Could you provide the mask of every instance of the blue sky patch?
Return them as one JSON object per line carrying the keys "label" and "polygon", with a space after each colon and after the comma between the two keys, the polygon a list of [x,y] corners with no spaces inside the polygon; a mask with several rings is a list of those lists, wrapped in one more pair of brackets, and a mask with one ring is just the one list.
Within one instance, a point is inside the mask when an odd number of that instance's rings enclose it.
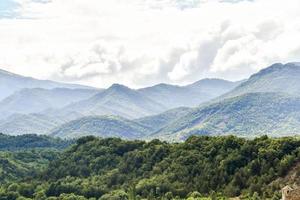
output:
{"label": "blue sky patch", "polygon": [[18,3],[13,0],[1,0],[0,3],[0,18],[12,18],[16,16],[16,10],[18,7],[19,6]]}

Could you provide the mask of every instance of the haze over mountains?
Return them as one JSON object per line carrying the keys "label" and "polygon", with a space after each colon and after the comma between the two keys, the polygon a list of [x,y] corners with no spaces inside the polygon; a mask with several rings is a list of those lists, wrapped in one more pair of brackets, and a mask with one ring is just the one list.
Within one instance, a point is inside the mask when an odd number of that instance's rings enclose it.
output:
{"label": "haze over mountains", "polygon": [[229,91],[236,87],[241,82],[233,82],[220,79],[203,79],[192,84],[185,86],[179,86],[164,84],[159,84],[151,87],[145,88],[139,90],[142,94],[151,99],[158,102],[166,107],[170,109],[182,106],[186,106],[191,107],[197,106],[201,103],[205,102],[217,97],[222,94],[224,94]]}
{"label": "haze over mountains", "polygon": [[162,112],[168,108],[151,99],[146,97],[138,91],[134,90],[122,85],[115,84],[110,87],[104,91],[97,94],[92,97],[87,99],[70,105],[62,109],[61,113],[62,112],[66,113],[71,112],[78,112],[88,116],[89,115],[116,115],[129,118],[136,118],[158,113]]}
{"label": "haze over mountains", "polygon": [[[78,119],[85,116],[92,116],[113,115],[133,119],[159,114],[167,110],[183,106],[192,107],[222,94],[230,90],[240,83],[216,79],[206,79],[187,86],[178,86],[163,84],[156,85],[151,87],[135,90],[119,84],[115,84],[105,90],[76,85],[63,84],[50,81],[42,81],[13,74],[7,72],[1,71],[3,85],[7,90],[1,93],[4,98],[0,103],[0,110],[1,114],[0,121],[0,131],[9,134],[20,134],[29,133],[46,134],[61,125],[70,121]],[[10,83],[16,85],[11,89],[15,92],[8,96],[8,90]]]}
{"label": "haze over mountains", "polygon": [[231,91],[207,104],[198,107],[186,115],[179,118],[174,122],[169,124],[157,133],[153,134],[152,137],[166,139],[171,137],[175,140],[182,140],[192,134],[216,135],[231,134],[247,137],[252,137],[265,134],[273,136],[300,135],[300,65],[297,63],[289,63],[287,64],[275,64],[253,75],[247,80]]}
{"label": "haze over mountains", "polygon": [[276,92],[284,93],[292,95],[300,95],[300,63],[288,63],[286,64],[276,63],[267,68],[266,68],[255,74],[250,77],[248,81],[244,82],[237,87],[233,90],[221,97],[224,98],[231,97],[240,95],[248,93],[259,92],[273,92],[278,93]]}
{"label": "haze over mountains", "polygon": [[[66,138],[79,137],[85,135],[96,135],[102,137],[119,137],[129,139],[149,139],[158,138],[171,141],[183,140],[192,134],[211,135],[217,135],[232,134],[244,137],[252,137],[265,134],[275,136],[298,135],[300,128],[300,64],[296,63],[275,64],[253,75],[247,80],[239,82],[232,82],[219,79],[204,79],[186,86],[181,86],[162,84],[136,90],[127,87],[123,85],[115,84],[104,90],[77,85],[68,85],[62,88],[52,88],[46,84],[45,88],[21,88],[0,102],[0,111],[2,115],[0,122],[0,132],[14,135],[31,133],[44,134],[49,134],[53,136]],[[15,75],[6,72],[2,74],[8,81],[10,76],[23,80],[21,76]],[[41,87],[44,82],[38,84],[38,80],[25,77]],[[4,82],[7,86],[12,81]],[[52,84],[61,84],[49,81]]]}
{"label": "haze over mountains", "polygon": [[195,108],[193,111],[171,123],[155,134],[150,138],[157,138],[166,139],[171,138],[174,140],[183,140],[193,134],[208,135],[227,135],[231,134],[244,137],[252,137],[264,135],[266,134],[272,136],[283,136],[296,135],[300,134],[300,98],[279,93],[248,93],[243,95],[227,99],[223,101],[206,106]]}
{"label": "haze over mountains", "polygon": [[16,92],[8,97],[4,99],[0,102],[0,111],[2,114],[0,118],[4,118],[12,114],[18,113],[19,114],[25,114],[36,113],[41,112],[47,109],[61,108],[71,103],[79,101],[90,97],[94,95],[100,91],[93,89],[72,89],[64,88],[46,89],[38,88],[28,89],[26,88]]}
{"label": "haze over mountains", "polygon": [[50,136],[66,138],[74,138],[74,137],[78,138],[84,136],[90,135],[94,135],[104,137],[116,137],[128,139],[134,139],[144,137],[142,136],[146,134],[151,131],[145,127],[141,124],[127,119],[115,116],[91,116],[89,117],[84,117],[67,123],[59,127],[51,132]]}
{"label": "haze over mountains", "polygon": [[79,89],[91,89],[91,87],[81,85],[61,83],[47,80],[38,80],[30,77],[26,77],[22,76],[2,70],[0,68],[0,100],[1,100],[18,91],[25,88],[40,88],[49,89],[58,88]]}

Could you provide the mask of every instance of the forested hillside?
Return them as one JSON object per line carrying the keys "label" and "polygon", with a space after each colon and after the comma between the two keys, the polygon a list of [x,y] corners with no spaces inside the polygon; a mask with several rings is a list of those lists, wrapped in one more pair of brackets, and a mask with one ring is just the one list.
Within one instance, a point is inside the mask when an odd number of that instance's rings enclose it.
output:
{"label": "forested hillside", "polygon": [[299,80],[300,72],[300,63],[288,63],[286,64],[276,63],[254,74],[247,80],[231,91],[220,97],[225,98],[239,96],[248,93],[267,92],[271,92],[275,93],[277,92],[282,93],[286,93],[290,95],[299,96],[300,94],[300,78]]}
{"label": "forested hillside", "polygon": [[139,138],[148,133],[150,133],[146,126],[130,120],[121,117],[113,116],[88,116],[90,117],[85,117],[77,119],[62,125],[58,128],[54,129],[50,135],[54,137],[67,138],[78,138],[84,136],[92,135],[105,138],[112,137],[117,137],[125,139],[134,139]]}
{"label": "forested hillside", "polygon": [[138,141],[126,141],[119,139],[101,139],[90,136],[78,139],[77,143],[52,162],[39,176],[26,181],[13,182],[1,186],[0,195],[2,200],[15,199],[20,196],[30,199],[66,200],[81,199],[119,200],[134,199],[206,199],[202,197],[211,197],[208,199],[225,199],[239,196],[249,200],[269,199],[280,200],[280,188],[286,183],[278,181],[281,177],[285,177],[292,168],[299,162],[300,154],[300,140],[296,138],[288,138],[272,139],[265,136],[252,140],[248,140],[231,136],[225,137],[204,137],[192,136],[182,143],[168,143],[155,140],[150,142]]}
{"label": "forested hillside", "polygon": [[170,123],[162,129],[151,136],[153,138],[160,138],[164,140],[169,140],[177,141],[184,140],[191,135],[197,134],[200,135],[227,135],[231,134],[244,137],[252,138],[266,134],[277,137],[298,135],[300,127],[300,99],[299,97],[287,95],[283,93],[249,93],[240,96],[227,99],[223,101],[196,108],[185,115]]}
{"label": "forested hillside", "polygon": [[0,133],[0,151],[12,150],[16,151],[17,150],[21,150],[37,148],[48,148],[59,149],[63,149],[71,145],[71,144],[75,142],[71,140],[64,140],[50,137],[46,136],[31,135],[27,135],[11,136],[3,134]]}
{"label": "forested hillside", "polygon": [[[72,145],[76,141],[69,140],[65,140],[57,139],[45,136],[31,135],[27,135],[13,136],[5,135],[0,133],[0,185],[32,177],[36,177],[38,175],[46,168],[50,161],[57,159],[62,150]],[[2,197],[0,194],[0,199]]]}
{"label": "forested hillside", "polygon": [[[37,150],[31,149],[33,150],[13,151],[15,152],[5,151],[0,151],[0,185],[7,184],[11,185],[15,181],[17,181],[22,179],[26,179],[30,177],[35,177],[41,173],[43,169],[45,169],[49,163],[51,161],[58,158],[59,154],[58,150],[51,149],[53,150],[47,149],[35,149]],[[0,199],[3,199],[3,195],[0,193]],[[7,198],[10,199],[12,198]]]}

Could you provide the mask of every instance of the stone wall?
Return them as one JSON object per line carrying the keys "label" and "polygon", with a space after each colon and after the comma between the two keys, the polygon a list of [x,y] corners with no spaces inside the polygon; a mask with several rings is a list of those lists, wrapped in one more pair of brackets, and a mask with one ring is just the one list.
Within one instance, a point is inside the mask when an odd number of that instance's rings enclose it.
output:
{"label": "stone wall", "polygon": [[282,200],[300,200],[300,188],[293,188],[289,186],[287,186],[283,188],[282,191]]}

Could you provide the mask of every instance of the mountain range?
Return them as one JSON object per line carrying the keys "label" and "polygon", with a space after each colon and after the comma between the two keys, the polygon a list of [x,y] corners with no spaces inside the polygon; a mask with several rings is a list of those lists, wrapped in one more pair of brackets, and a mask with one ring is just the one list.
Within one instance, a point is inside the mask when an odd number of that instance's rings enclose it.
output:
{"label": "mountain range", "polygon": [[[157,115],[170,109],[184,106],[193,107],[225,93],[239,84],[239,82],[232,82],[219,79],[205,79],[186,86],[180,86],[164,84],[156,85],[152,87],[143,88],[135,90],[119,84],[114,84],[110,87],[106,89],[91,88],[85,86],[64,84],[51,81],[47,81],[24,77],[4,71],[0,71],[2,86],[7,88],[0,94],[5,98],[0,101],[0,132],[14,135],[25,134],[47,134],[62,124],[84,117],[94,116],[113,115],[132,120],[153,115]],[[7,92],[10,84],[14,84],[13,88]],[[9,92],[11,95],[7,96]]]}
{"label": "mountain range", "polygon": [[163,105],[169,109],[180,107],[194,107],[204,102],[206,102],[219,96],[231,90],[240,84],[242,82],[233,82],[220,79],[204,79],[191,84],[184,86],[180,86],[164,84],[160,84],[150,87],[144,88],[137,90],[150,99],[158,102]]}
{"label": "mountain range", "polygon": [[150,138],[156,138],[178,140],[183,140],[190,136],[195,134],[200,135],[227,135],[231,134],[243,137],[257,137],[262,135],[279,136],[300,135],[300,98],[279,93],[248,93],[243,95],[227,99],[223,101],[205,106],[196,108],[184,116],[179,118],[166,126],[161,130],[153,134]]}
{"label": "mountain range", "polygon": [[232,134],[244,137],[253,137],[266,134],[273,136],[300,135],[300,123],[300,63],[281,64],[277,63],[254,74],[248,80],[234,82],[218,79],[204,79],[189,85],[183,86],[160,84],[150,87],[138,89],[132,89],[120,84],[115,84],[106,89],[98,89],[75,85],[68,85],[62,88],[20,88],[0,102],[0,111],[3,115],[0,119],[0,132],[15,135],[27,133],[47,134],[57,137],[69,138],[87,135],[94,135],[102,137],[119,137],[127,139],[149,139],[158,138],[170,141],[177,141],[184,140],[189,136],[194,134],[207,135],[225,135]]}
{"label": "mountain range", "polygon": [[285,64],[277,63],[263,69],[257,73],[252,75],[248,80],[240,84],[238,87],[222,96],[221,95],[221,99],[237,96],[248,93],[261,92],[265,92],[284,93],[299,96],[300,94],[300,63],[289,63]]}
{"label": "mountain range", "polygon": [[90,97],[94,95],[99,92],[99,90],[93,89],[78,89],[58,88],[50,89],[34,88],[30,89],[26,88],[18,91],[8,97],[7,97],[0,102],[0,110],[1,114],[2,114],[0,118],[4,118],[13,114],[24,114],[37,113],[49,109],[61,108],[67,105]]}
{"label": "mountain range", "polygon": [[40,80],[29,77],[26,77],[19,75],[3,70],[0,69],[0,100],[1,100],[24,88],[38,88],[51,89],[58,88],[79,89],[92,89],[92,87],[85,86],[81,85],[71,84],[61,83],[53,81],[45,80]]}
{"label": "mountain range", "polygon": [[300,135],[300,63],[288,63],[286,64],[275,64],[253,75],[246,81],[241,84],[231,91],[211,101],[193,109],[194,110],[183,116],[179,117],[177,120],[169,124],[157,132],[152,134],[151,138],[157,138],[177,140],[183,140],[192,134],[209,135],[217,135],[232,134],[245,137],[252,137],[267,134],[267,135],[276,136]]}

